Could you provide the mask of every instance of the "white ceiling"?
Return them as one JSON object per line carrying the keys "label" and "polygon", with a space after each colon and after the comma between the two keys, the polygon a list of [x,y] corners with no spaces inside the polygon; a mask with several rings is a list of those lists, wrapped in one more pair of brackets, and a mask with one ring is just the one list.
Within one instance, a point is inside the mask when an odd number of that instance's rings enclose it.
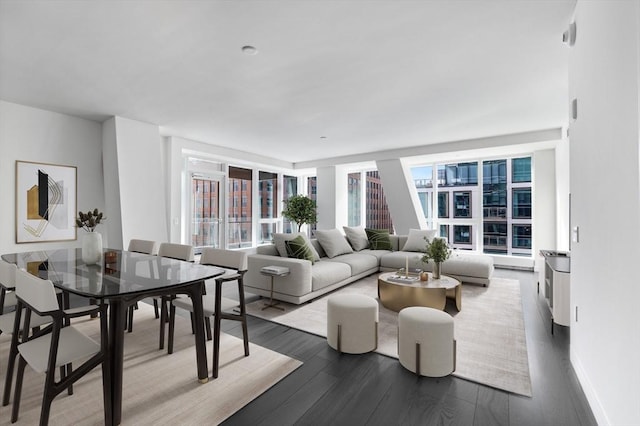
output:
{"label": "white ceiling", "polygon": [[[567,49],[561,42],[576,0],[356,1],[12,1],[0,0],[0,99],[97,120],[115,115],[159,125],[163,134],[188,138],[295,163],[376,151],[559,127],[567,122]],[[252,56],[242,53],[241,46],[254,45],[259,53]]]}

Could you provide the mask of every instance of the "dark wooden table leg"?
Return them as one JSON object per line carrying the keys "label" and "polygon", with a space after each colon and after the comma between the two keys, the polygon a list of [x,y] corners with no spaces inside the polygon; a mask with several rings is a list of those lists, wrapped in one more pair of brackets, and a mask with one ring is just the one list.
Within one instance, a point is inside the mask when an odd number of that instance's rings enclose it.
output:
{"label": "dark wooden table leg", "polygon": [[114,426],[121,424],[122,404],[123,372],[124,330],[125,315],[128,313],[126,305],[123,301],[116,300],[112,300],[109,309],[109,343],[110,351],[111,375],[112,381],[111,386],[112,418]]}
{"label": "dark wooden table leg", "polygon": [[201,383],[207,383],[209,379],[208,376],[208,372],[204,325],[204,314],[202,301],[202,297],[204,282],[200,282],[191,286],[189,294],[192,300],[194,319],[196,352],[197,364],[198,378]]}

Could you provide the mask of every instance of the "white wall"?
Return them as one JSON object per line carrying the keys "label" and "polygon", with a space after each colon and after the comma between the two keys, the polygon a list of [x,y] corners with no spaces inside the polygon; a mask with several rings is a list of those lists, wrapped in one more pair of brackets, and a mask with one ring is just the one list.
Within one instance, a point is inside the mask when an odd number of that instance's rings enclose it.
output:
{"label": "white wall", "polygon": [[407,235],[410,229],[426,229],[427,225],[409,167],[404,165],[401,159],[386,160],[377,161],[376,164],[384,189],[395,232],[400,235]]}
{"label": "white wall", "polygon": [[110,226],[106,235],[109,242],[108,247],[123,248],[122,235],[121,207],[120,202],[120,182],[118,170],[116,126],[115,116],[102,123],[102,143],[103,165],[104,184],[105,200],[105,214],[109,221]]}
{"label": "white wall", "polygon": [[542,258],[537,255],[540,249],[556,249],[556,183],[555,150],[543,150],[534,152],[532,156],[533,182],[532,202],[534,207],[533,214],[533,245],[532,250],[536,271],[542,266]]}
{"label": "white wall", "polygon": [[640,238],[640,110],[639,106],[640,54],[640,1],[578,1],[576,9],[577,36],[575,46],[571,48],[569,65],[570,97],[578,99],[578,117],[570,126],[570,146],[571,224],[579,227],[579,242],[572,242],[571,289],[572,314],[578,307],[578,320],[572,315],[571,330],[571,360],[599,424],[606,425],[640,425],[640,322],[638,312],[640,289],[638,274],[638,242]]}
{"label": "white wall", "polygon": [[342,229],[342,227],[348,225],[348,180],[346,170],[341,167],[335,166],[323,167],[317,169],[317,229],[321,230],[328,229]]}
{"label": "white wall", "polygon": [[569,211],[570,185],[570,144],[568,139],[564,139],[558,142],[555,152],[556,156],[555,161],[556,166],[555,170],[556,178],[556,230],[556,249],[562,251],[566,251],[570,250],[570,215]]}
{"label": "white wall", "polygon": [[[105,207],[102,168],[101,141],[101,123],[8,102],[0,101],[0,201],[0,253],[53,249],[63,247],[80,247],[79,241],[67,241],[63,242],[16,244],[15,191],[15,160],[50,163],[77,167],[77,210],[85,211],[96,207],[103,212]],[[104,233],[110,224],[108,220],[97,229]],[[78,231],[79,238],[83,231]]]}
{"label": "white wall", "polygon": [[[105,163],[105,177],[110,215],[120,222],[121,228],[110,230],[111,248],[126,248],[130,239],[135,238],[153,240],[163,242],[168,241],[167,214],[167,204],[165,200],[165,190],[164,167],[162,160],[163,145],[159,133],[158,126],[120,117],[115,117],[105,123],[104,139]],[[119,201],[119,213],[115,206]]]}

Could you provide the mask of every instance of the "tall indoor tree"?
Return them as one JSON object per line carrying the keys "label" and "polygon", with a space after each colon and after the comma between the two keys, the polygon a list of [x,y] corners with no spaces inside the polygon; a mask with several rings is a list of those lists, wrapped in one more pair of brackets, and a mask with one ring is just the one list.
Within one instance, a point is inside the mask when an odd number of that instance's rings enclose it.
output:
{"label": "tall indoor tree", "polygon": [[317,220],[316,202],[307,196],[301,195],[295,195],[284,201],[285,205],[285,209],[282,211],[282,215],[291,222],[295,222],[298,226],[298,231],[299,233],[303,224],[315,224]]}

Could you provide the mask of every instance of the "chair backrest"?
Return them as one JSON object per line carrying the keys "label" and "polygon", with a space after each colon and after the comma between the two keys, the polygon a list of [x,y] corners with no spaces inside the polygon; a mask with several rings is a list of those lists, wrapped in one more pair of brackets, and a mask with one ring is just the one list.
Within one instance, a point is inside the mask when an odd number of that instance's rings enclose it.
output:
{"label": "chair backrest", "polygon": [[155,241],[136,239],[131,239],[128,247],[128,251],[142,253],[146,254],[155,255],[158,253],[158,243]]}
{"label": "chair backrest", "polygon": [[200,260],[200,263],[204,265],[212,265],[242,271],[246,271],[248,267],[247,264],[247,252],[236,250],[228,250],[212,248],[203,248]]}
{"label": "chair backrest", "polygon": [[36,277],[24,270],[18,269],[16,272],[16,295],[35,310],[40,313],[56,311],[60,309],[53,283],[49,280],[44,280]]}
{"label": "chair backrest", "polygon": [[15,288],[15,282],[16,272],[17,268],[15,264],[9,263],[5,261],[0,259],[0,286],[7,290],[11,290]]}
{"label": "chair backrest", "polygon": [[189,245],[178,244],[170,243],[161,243],[158,250],[158,256],[171,258],[181,260],[193,262],[194,260],[194,250],[193,246]]}

